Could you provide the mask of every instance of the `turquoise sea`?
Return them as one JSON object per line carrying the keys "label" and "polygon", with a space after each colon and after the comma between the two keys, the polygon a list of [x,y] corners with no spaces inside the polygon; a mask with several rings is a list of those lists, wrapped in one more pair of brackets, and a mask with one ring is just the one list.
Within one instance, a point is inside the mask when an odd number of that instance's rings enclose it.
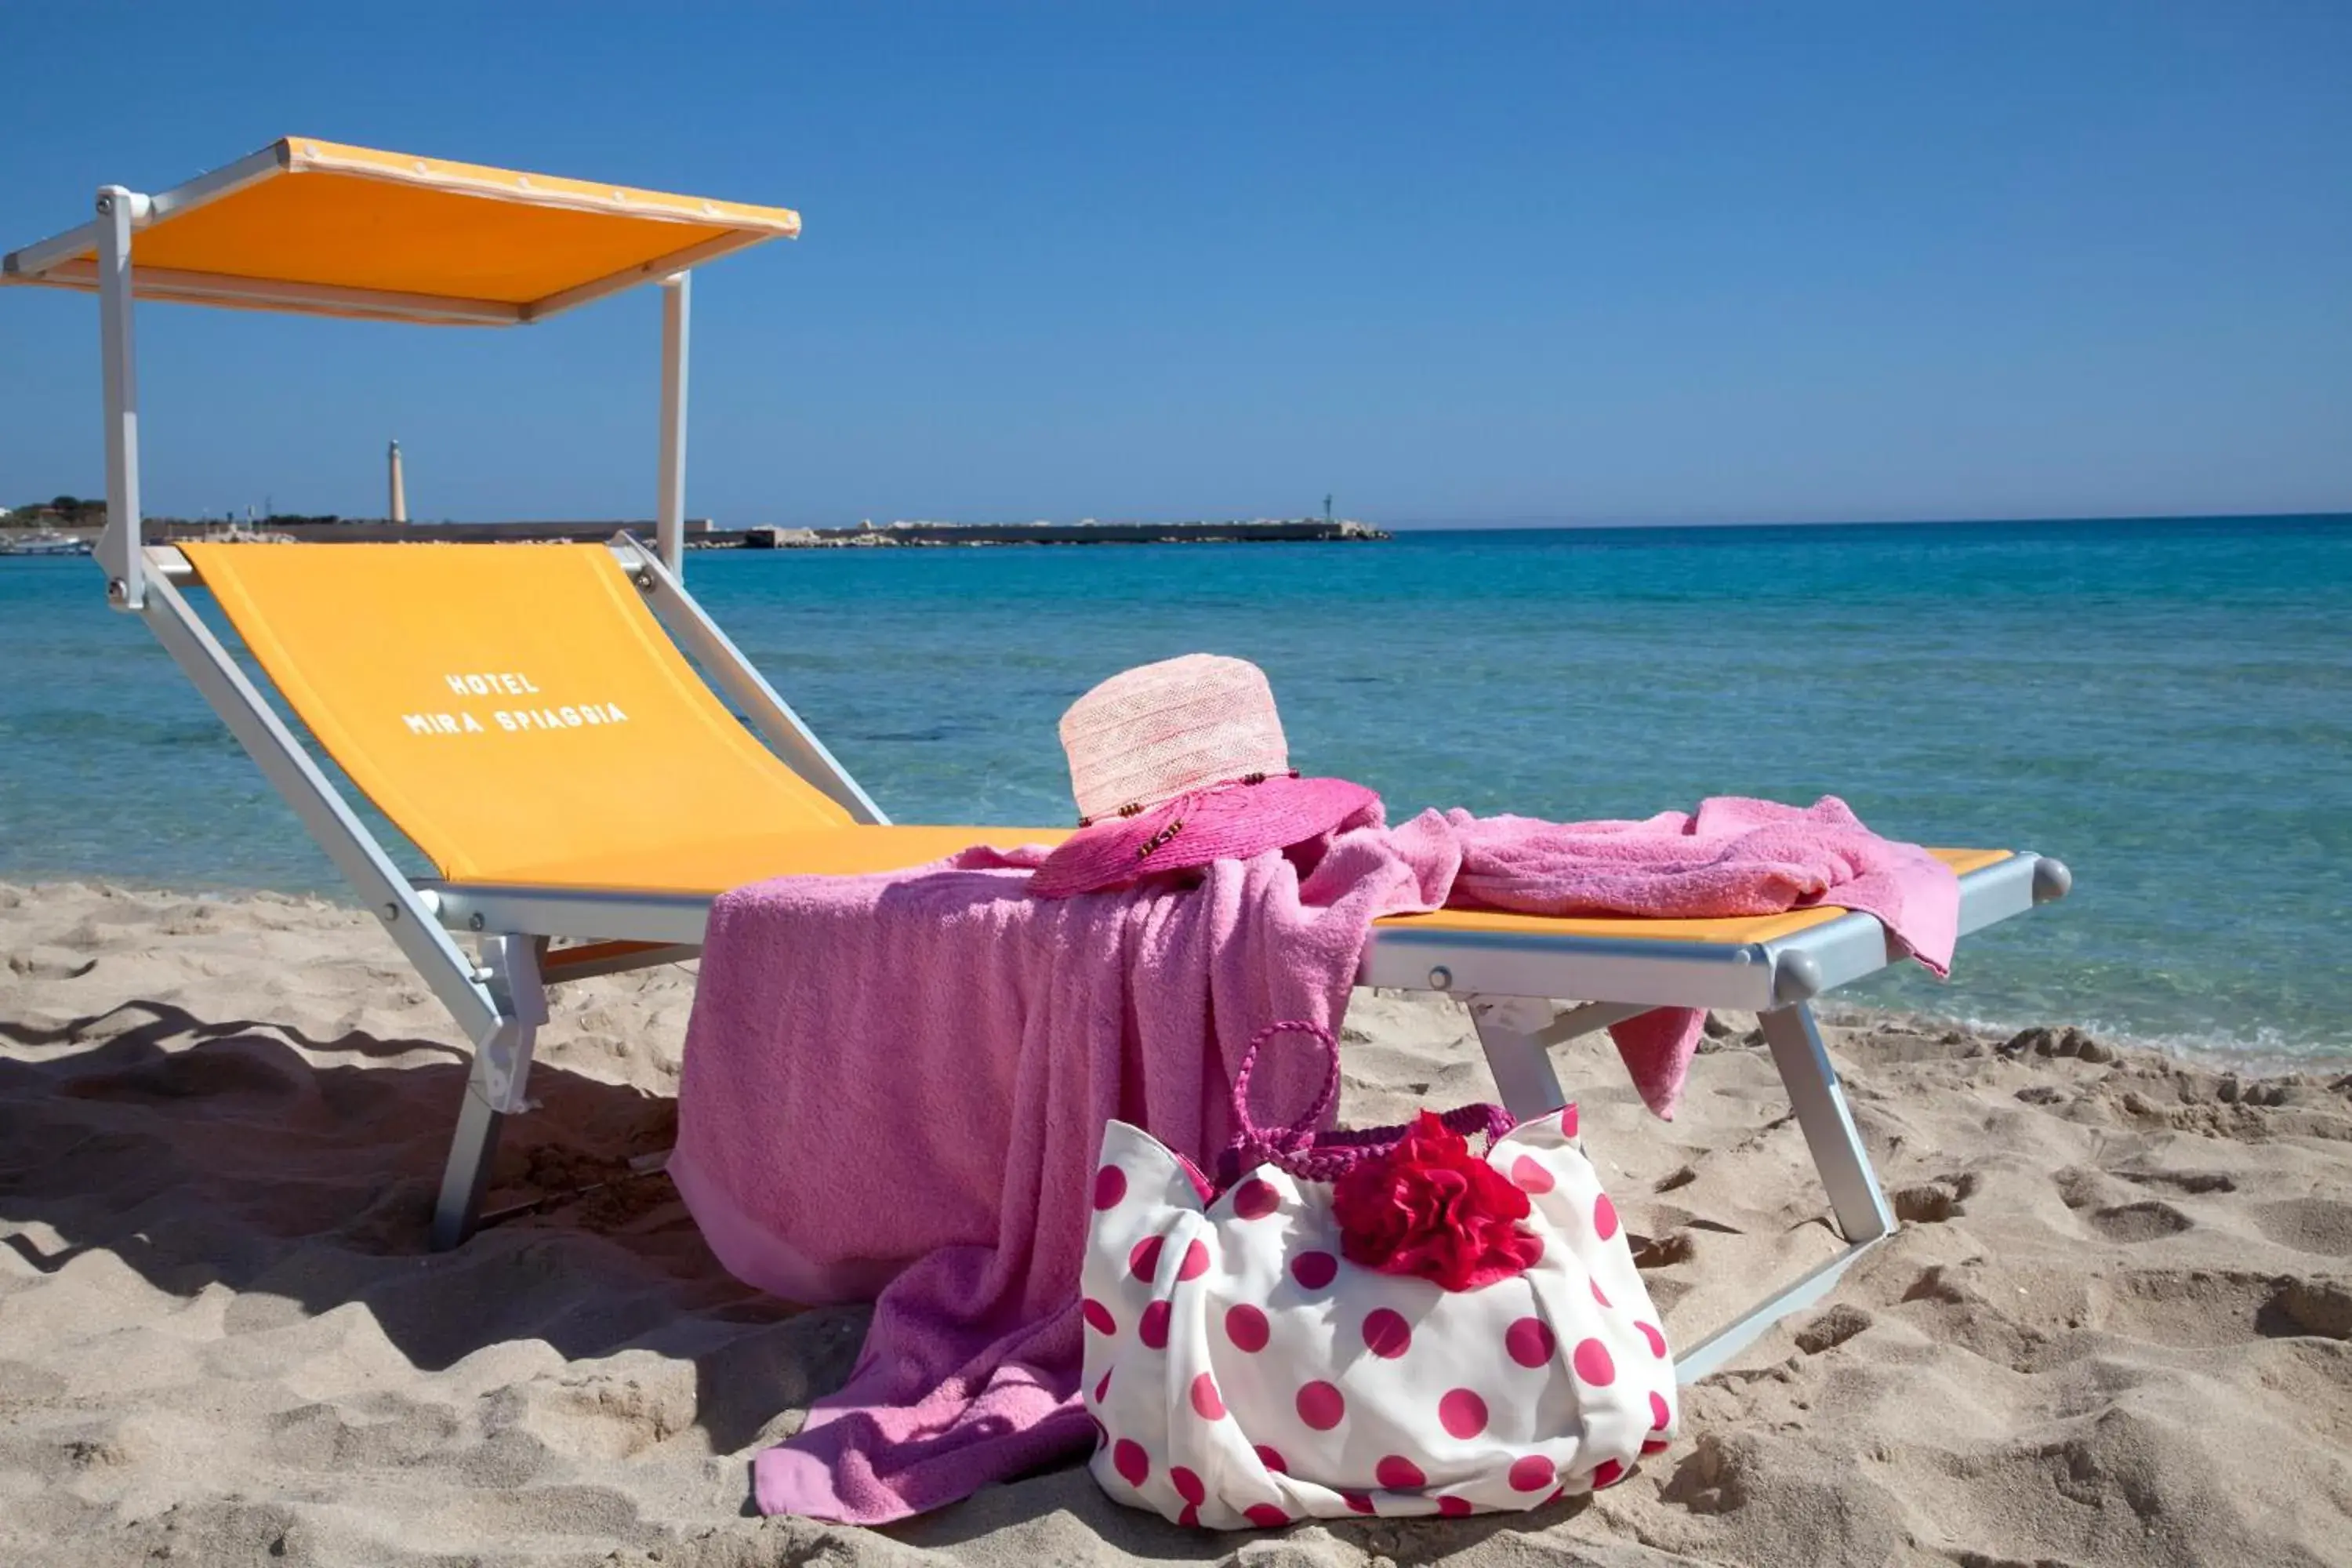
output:
{"label": "turquoise sea", "polygon": [[[899,819],[1055,824],[1072,814],[1054,724],[1072,697],[1127,665],[1196,649],[1249,657],[1270,672],[1298,763],[1378,787],[1395,818],[1431,804],[1572,819],[1685,808],[1708,793],[1745,793],[1799,802],[1835,792],[1883,833],[1935,843],[2031,847],[2065,858],[2077,874],[2074,899],[1965,943],[1954,982],[1882,980],[1859,998],[2000,1025],[2075,1021],[2126,1037],[2281,1059],[2352,1053],[2352,968],[2336,951],[2352,921],[2352,517],[2289,520],[1410,532],[1388,543],[696,553],[689,584],[884,806]],[[336,890],[331,868],[142,628],[106,610],[89,561],[0,561],[0,879],[98,878],[136,885]]]}

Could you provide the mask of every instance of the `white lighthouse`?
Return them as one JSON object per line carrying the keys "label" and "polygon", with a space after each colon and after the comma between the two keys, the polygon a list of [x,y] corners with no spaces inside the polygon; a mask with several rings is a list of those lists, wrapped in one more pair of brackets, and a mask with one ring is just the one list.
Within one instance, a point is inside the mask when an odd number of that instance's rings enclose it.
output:
{"label": "white lighthouse", "polygon": [[389,519],[393,523],[404,524],[407,521],[402,458],[400,446],[396,438],[391,441],[388,453]]}

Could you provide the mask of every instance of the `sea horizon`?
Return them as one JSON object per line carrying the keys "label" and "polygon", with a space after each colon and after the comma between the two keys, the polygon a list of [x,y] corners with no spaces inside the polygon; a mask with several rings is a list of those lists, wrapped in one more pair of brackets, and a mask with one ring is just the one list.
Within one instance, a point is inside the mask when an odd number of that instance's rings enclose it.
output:
{"label": "sea horizon", "polygon": [[[2352,507],[2336,509],[2168,513],[2125,512],[2071,514],[2024,513],[2008,517],[1956,516],[1829,518],[1563,518],[1546,514],[1475,518],[1416,516],[1402,518],[1359,517],[1334,512],[1334,520],[1358,521],[1381,530],[1419,533],[1754,531],[1762,529],[1831,530],[2130,526],[2205,526],[2229,524],[2313,523],[2352,526]],[[1090,522],[1112,525],[1248,521],[1239,516],[1150,512],[1114,516],[1089,513],[1075,518],[896,519],[975,527],[1013,527],[1034,522],[1066,528]],[[727,528],[846,528],[873,519],[846,517],[820,520],[727,521]],[[434,518],[412,520],[410,526],[421,527],[558,521],[554,519]],[[0,526],[35,526],[39,502],[14,507]],[[200,521],[205,519],[151,510],[148,521]],[[1265,520],[1317,520],[1320,513],[1263,513]],[[615,514],[598,521],[616,526],[651,521]],[[252,518],[254,524],[314,514],[273,513]],[[357,514],[331,514],[352,523],[374,521]],[[76,522],[68,531],[99,526]]]}
{"label": "sea horizon", "polygon": [[2063,527],[2111,525],[2147,526],[2316,522],[2352,526],[2352,507],[2305,510],[2155,513],[2127,512],[2074,514],[2026,513],[2010,517],[1965,516],[1836,518],[1562,519],[1544,515],[1460,520],[1432,517],[1359,520],[1396,531],[1551,531],[1569,532],[1659,530],[1743,530],[1781,528],[1810,530],[1922,528]]}

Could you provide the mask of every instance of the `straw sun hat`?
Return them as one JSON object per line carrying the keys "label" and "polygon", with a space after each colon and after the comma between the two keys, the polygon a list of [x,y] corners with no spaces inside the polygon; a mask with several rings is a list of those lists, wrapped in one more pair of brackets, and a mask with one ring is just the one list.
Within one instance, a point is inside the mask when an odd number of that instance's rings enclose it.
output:
{"label": "straw sun hat", "polygon": [[1080,817],[1080,830],[1053,851],[1032,876],[1029,890],[1054,899],[1118,886],[1153,873],[1199,866],[1224,858],[1244,858],[1320,837],[1381,804],[1373,791],[1339,779],[1298,777],[1291,767],[1274,698],[1265,674],[1245,659],[1195,654],[1129,669],[1094,687],[1069,708],[1059,725]]}

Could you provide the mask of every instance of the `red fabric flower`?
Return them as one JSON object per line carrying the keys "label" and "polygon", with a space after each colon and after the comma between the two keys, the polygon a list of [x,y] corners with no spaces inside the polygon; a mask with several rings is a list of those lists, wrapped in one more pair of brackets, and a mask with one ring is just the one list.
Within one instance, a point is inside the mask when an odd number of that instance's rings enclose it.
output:
{"label": "red fabric flower", "polygon": [[1436,1114],[1424,1110],[1399,1144],[1385,1155],[1361,1161],[1335,1183],[1332,1205],[1342,1233],[1341,1253],[1352,1262],[1381,1272],[1423,1278],[1449,1291],[1467,1291],[1520,1274],[1539,1258],[1544,1244],[1521,1224],[1529,1213],[1528,1195],[1482,1159],[1472,1154],[1466,1138],[1447,1129]]}

